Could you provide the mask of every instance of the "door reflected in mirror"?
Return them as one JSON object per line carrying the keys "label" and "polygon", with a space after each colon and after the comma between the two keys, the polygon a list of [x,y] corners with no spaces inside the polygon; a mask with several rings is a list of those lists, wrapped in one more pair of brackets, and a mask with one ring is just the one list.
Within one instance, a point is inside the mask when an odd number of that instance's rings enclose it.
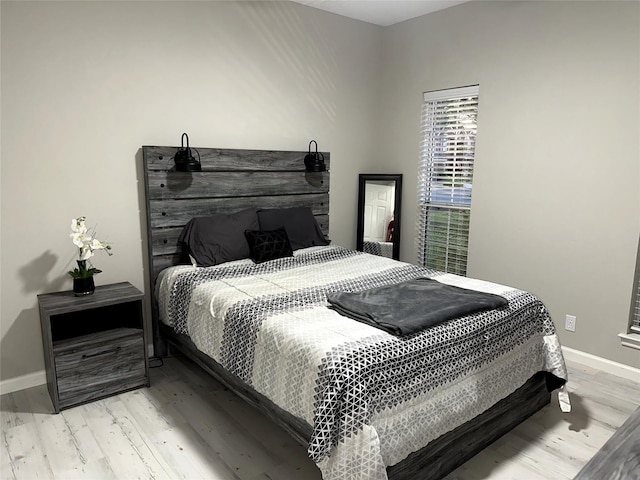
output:
{"label": "door reflected in mirror", "polygon": [[359,174],[358,214],[357,235],[356,249],[361,251],[390,258],[399,259],[400,222],[402,178],[402,174]]}

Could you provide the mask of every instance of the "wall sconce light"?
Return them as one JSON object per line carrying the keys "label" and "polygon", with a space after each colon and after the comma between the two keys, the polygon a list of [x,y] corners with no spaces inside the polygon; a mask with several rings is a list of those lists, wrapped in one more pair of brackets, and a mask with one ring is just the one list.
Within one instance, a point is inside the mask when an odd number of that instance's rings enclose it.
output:
{"label": "wall sconce light", "polygon": [[[189,139],[187,134],[183,132],[181,139],[181,149],[176,152],[174,159],[176,171],[185,172],[200,172],[202,171],[199,153],[197,151],[199,159],[197,160],[192,156],[190,147],[189,146]],[[186,138],[186,148],[184,145],[185,136]]]}
{"label": "wall sconce light", "polygon": [[[312,140],[309,144],[308,154],[305,156],[304,161],[307,172],[321,172],[326,171],[326,167],[323,154],[320,152],[318,152],[318,148],[316,140]],[[315,151],[313,154],[311,151],[311,145],[313,142],[315,145]]]}

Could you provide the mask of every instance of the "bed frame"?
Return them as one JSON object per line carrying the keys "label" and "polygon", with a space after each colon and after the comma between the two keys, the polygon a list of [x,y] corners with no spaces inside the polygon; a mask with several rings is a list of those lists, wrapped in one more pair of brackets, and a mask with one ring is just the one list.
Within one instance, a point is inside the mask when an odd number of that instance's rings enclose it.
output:
{"label": "bed frame", "polygon": [[[249,207],[275,208],[297,206],[309,206],[326,235],[329,230],[329,172],[313,173],[305,172],[304,161],[305,151],[269,151],[198,148],[203,172],[175,172],[173,157],[179,147],[144,146],[143,151],[145,179],[150,288],[153,293],[157,275],[163,268],[180,263],[181,254],[177,239],[182,228],[191,218],[219,212],[230,213]],[[450,472],[550,402],[550,391],[560,386],[552,375],[540,372],[529,379],[521,388],[477,417],[431,442],[399,463],[386,468],[389,478],[395,480],[438,479]],[[216,362],[199,351],[187,336],[178,334],[158,320],[157,301],[152,298],[152,329],[155,355],[162,357],[174,349],[188,357],[250,404],[262,411],[301,444],[307,445],[313,428],[304,421],[291,415],[233,375],[227,372]],[[328,171],[330,163],[330,153],[323,152]]]}

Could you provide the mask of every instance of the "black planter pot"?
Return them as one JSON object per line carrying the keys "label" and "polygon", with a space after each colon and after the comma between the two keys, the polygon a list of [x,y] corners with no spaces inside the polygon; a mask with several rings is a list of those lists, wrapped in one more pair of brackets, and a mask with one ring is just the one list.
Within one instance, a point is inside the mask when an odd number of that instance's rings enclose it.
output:
{"label": "black planter pot", "polygon": [[75,296],[81,296],[93,294],[95,290],[94,278],[93,276],[85,278],[73,278],[73,291]]}

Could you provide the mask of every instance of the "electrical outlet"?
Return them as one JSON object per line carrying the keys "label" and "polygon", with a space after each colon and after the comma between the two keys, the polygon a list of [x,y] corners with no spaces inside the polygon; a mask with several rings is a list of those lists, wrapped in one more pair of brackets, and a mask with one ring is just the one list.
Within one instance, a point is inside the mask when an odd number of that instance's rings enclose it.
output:
{"label": "electrical outlet", "polygon": [[565,329],[572,332],[575,332],[576,328],[576,316],[570,315],[566,315],[565,324]]}

